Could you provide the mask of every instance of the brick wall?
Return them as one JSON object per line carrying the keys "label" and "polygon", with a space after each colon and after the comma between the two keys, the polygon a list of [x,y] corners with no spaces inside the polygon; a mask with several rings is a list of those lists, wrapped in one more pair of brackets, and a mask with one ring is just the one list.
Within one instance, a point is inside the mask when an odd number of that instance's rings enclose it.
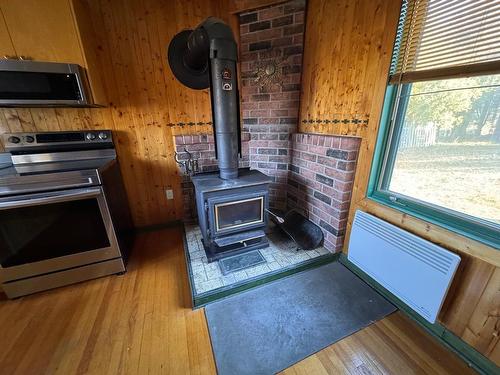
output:
{"label": "brick wall", "polygon": [[322,228],[325,236],[325,247],[329,250],[335,252],[340,250],[342,246],[346,227],[356,164],[360,143],[360,138],[304,134],[293,134],[291,162],[288,167],[289,171],[288,180],[287,202],[288,208],[302,208],[308,211],[310,219]]}
{"label": "brick wall", "polygon": [[[291,135],[297,131],[303,42],[305,0],[298,0],[240,15],[241,89],[242,103],[243,129],[250,134],[249,159],[251,168],[260,170],[275,180],[270,186],[270,206],[285,209],[286,201],[287,166],[290,161],[291,147]],[[279,67],[283,74],[279,84],[263,87],[256,81],[258,67],[264,68],[269,62],[284,60]]]}
{"label": "brick wall", "polygon": [[[178,159],[185,160],[188,158],[188,154],[184,152],[184,148],[192,154],[193,159],[198,159],[199,171],[202,172],[218,171],[217,161],[215,157],[215,147],[213,135],[202,134],[202,135],[184,135],[175,136],[174,140],[178,154]],[[181,186],[184,211],[183,212],[183,220],[186,222],[194,222],[197,216],[194,191],[194,187],[189,176],[182,175]],[[242,156],[239,160],[239,168],[249,167],[249,159],[248,155],[250,134],[246,133],[242,133]],[[179,167],[179,173],[182,173],[180,166]]]}

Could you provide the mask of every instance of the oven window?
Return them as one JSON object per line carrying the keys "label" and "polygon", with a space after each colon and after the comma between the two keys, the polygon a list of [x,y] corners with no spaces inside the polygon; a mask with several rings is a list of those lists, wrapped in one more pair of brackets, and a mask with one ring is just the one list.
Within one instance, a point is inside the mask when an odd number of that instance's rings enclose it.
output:
{"label": "oven window", "polygon": [[3,210],[0,210],[0,263],[3,268],[20,265],[102,248],[109,247],[110,245],[105,227],[100,211],[97,199],[93,198],[59,203]]}
{"label": "oven window", "polygon": [[215,206],[215,214],[217,231],[232,228],[240,227],[246,225],[263,222],[263,197],[257,197],[259,198],[246,199],[227,203],[217,204]]}

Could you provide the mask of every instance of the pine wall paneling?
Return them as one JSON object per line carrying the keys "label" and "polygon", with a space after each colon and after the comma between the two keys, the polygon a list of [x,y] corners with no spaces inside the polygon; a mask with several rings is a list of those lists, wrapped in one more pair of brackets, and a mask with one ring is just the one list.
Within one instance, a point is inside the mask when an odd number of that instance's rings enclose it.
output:
{"label": "pine wall paneling", "polygon": [[307,9],[299,131],[304,132],[356,136],[362,138],[355,178],[344,251],[347,251],[349,232],[355,210],[362,209],[453,251],[462,256],[462,262],[441,312],[439,319],[447,328],[496,363],[500,364],[500,346],[498,342],[500,326],[500,287],[499,278],[500,254],[497,250],[451,233],[446,230],[380,205],[366,199],[366,190],[376,139],[394,38],[399,14],[400,2],[388,0],[367,1],[363,0],[309,0]]}
{"label": "pine wall paneling", "polygon": [[[182,214],[182,203],[178,173],[173,157],[173,134],[211,133],[211,125],[179,126],[179,123],[206,123],[212,121],[208,90],[195,91],[184,87],[173,77],[166,59],[167,46],[173,35],[183,29],[194,27],[209,15],[214,15],[227,20],[226,2],[213,0],[169,1],[148,0],[144,1],[130,0],[88,0],[98,44],[96,49],[97,57],[103,73],[104,87],[110,104],[104,109],[76,109],[53,108],[33,109],[0,109],[0,132],[91,129],[111,129],[115,131],[118,152],[135,225],[140,227],[164,223],[180,218]],[[174,200],[165,200],[165,188],[174,188]]]}

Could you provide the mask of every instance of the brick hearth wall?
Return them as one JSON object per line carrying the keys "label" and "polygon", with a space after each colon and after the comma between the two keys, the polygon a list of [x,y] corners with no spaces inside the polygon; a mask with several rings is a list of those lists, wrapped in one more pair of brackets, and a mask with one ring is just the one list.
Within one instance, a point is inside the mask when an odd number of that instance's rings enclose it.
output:
{"label": "brick hearth wall", "polygon": [[[250,133],[249,152],[250,167],[261,171],[275,180],[270,186],[270,207],[285,209],[286,205],[287,166],[290,161],[291,147],[291,135],[297,131],[303,42],[305,0],[299,0],[243,14],[239,17],[240,23],[241,85],[243,127],[246,132]],[[262,88],[256,80],[256,70],[277,58],[286,58],[282,64],[282,72],[281,85],[277,84]]]}
{"label": "brick hearth wall", "polygon": [[289,208],[306,209],[311,220],[322,228],[325,236],[325,247],[332,252],[340,251],[343,244],[351,196],[355,168],[359,150],[360,138],[304,134],[293,134],[292,159],[289,165],[287,204]]}

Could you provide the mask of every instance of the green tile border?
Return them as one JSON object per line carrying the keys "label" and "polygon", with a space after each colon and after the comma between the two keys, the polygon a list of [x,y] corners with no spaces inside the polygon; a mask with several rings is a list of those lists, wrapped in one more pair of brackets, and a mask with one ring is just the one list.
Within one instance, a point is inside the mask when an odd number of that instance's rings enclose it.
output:
{"label": "green tile border", "polygon": [[426,331],[439,341],[443,345],[455,353],[471,367],[481,374],[488,375],[500,374],[500,368],[494,363],[473,348],[446,328],[446,327],[439,323],[431,324],[411,309],[406,304],[359,268],[347,259],[348,258],[343,252],[339,257],[339,262],[345,266],[392,303],[422,327]]}

